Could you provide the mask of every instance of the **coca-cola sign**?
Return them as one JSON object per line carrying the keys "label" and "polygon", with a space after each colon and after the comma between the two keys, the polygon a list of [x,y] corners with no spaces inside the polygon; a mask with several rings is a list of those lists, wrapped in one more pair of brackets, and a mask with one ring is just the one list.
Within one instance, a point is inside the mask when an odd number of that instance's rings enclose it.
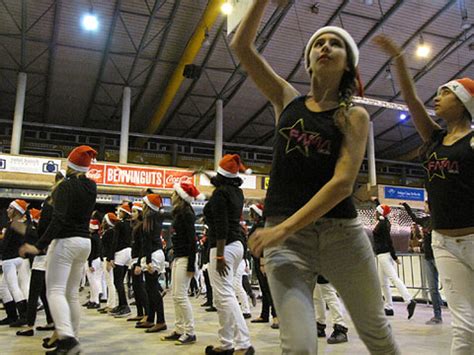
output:
{"label": "coca-cola sign", "polygon": [[87,176],[98,184],[107,185],[129,186],[168,189],[172,189],[175,183],[184,182],[194,182],[193,174],[191,171],[157,168],[104,164],[93,164],[88,172]]}

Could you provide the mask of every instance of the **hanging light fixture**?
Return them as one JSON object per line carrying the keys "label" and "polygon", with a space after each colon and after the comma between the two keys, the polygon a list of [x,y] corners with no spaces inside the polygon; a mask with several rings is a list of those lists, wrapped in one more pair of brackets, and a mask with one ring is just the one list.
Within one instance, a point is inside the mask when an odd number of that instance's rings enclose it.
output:
{"label": "hanging light fixture", "polygon": [[429,55],[431,51],[431,48],[427,45],[425,44],[424,39],[422,35],[420,35],[419,43],[416,51],[416,55],[421,58],[427,58]]}

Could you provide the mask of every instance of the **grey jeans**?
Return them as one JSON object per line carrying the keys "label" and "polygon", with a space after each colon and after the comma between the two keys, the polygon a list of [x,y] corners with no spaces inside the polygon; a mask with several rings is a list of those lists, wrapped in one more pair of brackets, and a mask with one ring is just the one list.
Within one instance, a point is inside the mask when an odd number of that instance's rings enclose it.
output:
{"label": "grey jeans", "polygon": [[[280,323],[280,339],[283,354],[317,354],[317,333],[313,299],[313,291],[318,273],[325,276],[336,289],[344,302],[360,337],[372,354],[399,354],[400,352],[392,334],[391,328],[384,314],[381,289],[377,275],[374,255],[369,240],[358,219],[335,219],[323,218],[292,235],[281,245],[265,249],[266,269],[272,294]],[[266,226],[276,225],[286,218],[283,217],[267,218]]]}

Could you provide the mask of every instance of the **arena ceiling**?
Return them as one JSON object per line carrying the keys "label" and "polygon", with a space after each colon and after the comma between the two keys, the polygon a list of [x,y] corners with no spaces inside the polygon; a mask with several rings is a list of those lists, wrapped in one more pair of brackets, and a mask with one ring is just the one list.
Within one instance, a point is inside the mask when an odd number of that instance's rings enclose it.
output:
{"label": "arena ceiling", "polygon": [[[11,120],[14,112],[17,75],[20,70],[28,74],[24,121],[68,126],[116,130],[120,129],[123,87],[131,87],[131,132],[147,132],[163,98],[163,94],[177,69],[194,33],[203,33],[199,51],[192,63],[202,68],[200,78],[184,79],[154,134],[213,141],[216,99],[222,97],[224,104],[224,141],[259,146],[271,145],[274,127],[273,109],[248,78],[228,46],[233,34],[227,34],[225,16],[221,14],[205,31],[196,32],[208,4],[217,0],[0,0],[0,119]],[[371,41],[376,34],[386,33],[403,47],[420,96],[429,108],[438,85],[457,77],[474,77],[474,41],[473,36],[474,0],[328,0],[322,1],[296,0],[283,7],[269,6],[257,40],[257,47],[276,71],[303,93],[308,91],[308,78],[301,61],[305,43],[317,28],[329,24],[344,27],[353,35],[361,50],[360,69],[367,97],[384,102],[402,103],[398,85],[392,78],[390,60]],[[377,158],[400,159],[419,145],[420,141],[409,118],[401,122],[400,111],[367,105],[374,124]],[[101,22],[96,32],[85,31],[80,25],[81,17],[92,10]],[[414,53],[421,39],[432,47],[428,58],[419,58]]]}

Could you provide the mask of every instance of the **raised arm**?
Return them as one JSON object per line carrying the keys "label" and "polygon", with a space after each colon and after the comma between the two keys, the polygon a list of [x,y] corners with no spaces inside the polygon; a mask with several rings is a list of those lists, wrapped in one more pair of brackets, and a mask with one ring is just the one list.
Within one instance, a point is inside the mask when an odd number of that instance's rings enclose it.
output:
{"label": "raised arm", "polygon": [[407,105],[416,128],[421,137],[425,142],[430,140],[434,130],[441,128],[428,114],[421,100],[418,96],[412,79],[406,65],[403,53],[400,47],[393,42],[390,38],[382,35],[375,37],[374,42],[381,47],[383,51],[393,58],[395,65],[397,79],[398,79],[403,97]]}
{"label": "raised arm", "polygon": [[258,52],[254,45],[256,34],[269,0],[255,0],[240,24],[234,37],[231,43],[231,48],[233,49],[247,73],[262,93],[272,104],[275,110],[275,119],[277,120],[284,107],[296,97],[300,94],[295,88],[275,72],[264,58]]}

